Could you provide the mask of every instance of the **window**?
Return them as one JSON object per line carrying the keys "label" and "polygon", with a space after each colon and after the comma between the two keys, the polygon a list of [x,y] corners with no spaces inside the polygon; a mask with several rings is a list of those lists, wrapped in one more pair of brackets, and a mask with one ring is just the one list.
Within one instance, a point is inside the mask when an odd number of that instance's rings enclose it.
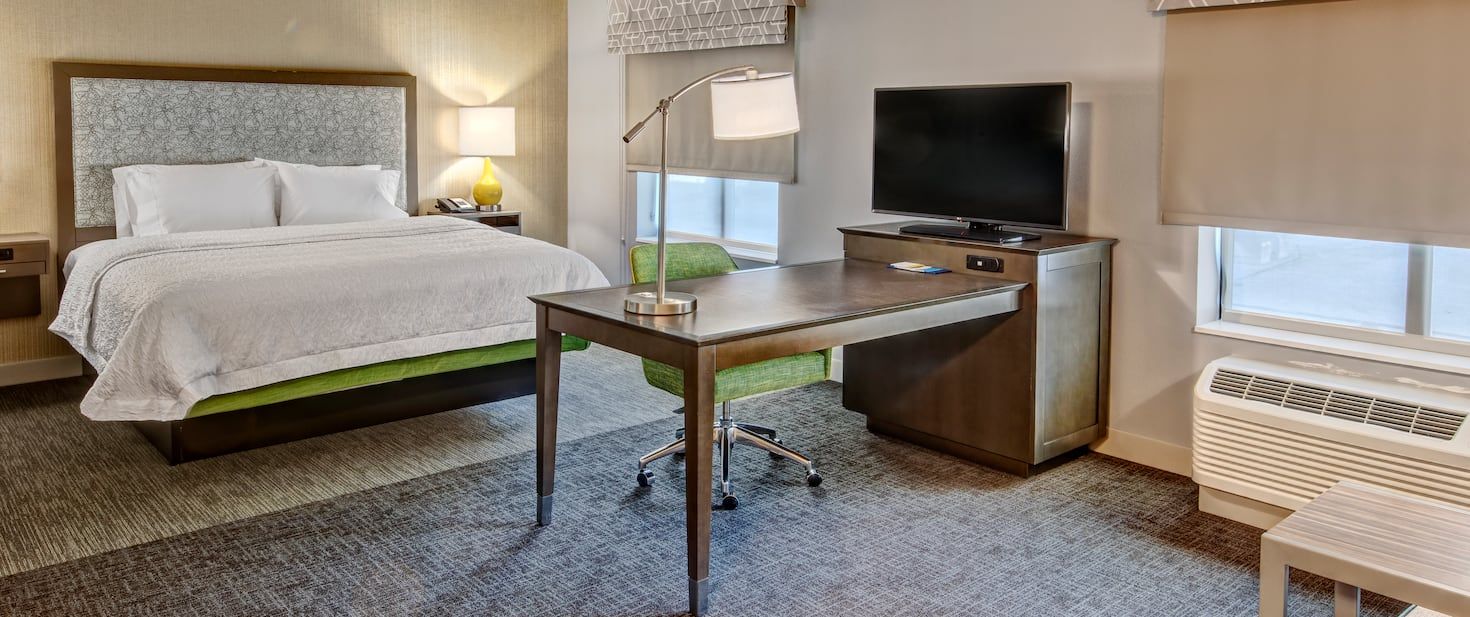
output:
{"label": "window", "polygon": [[1470,250],[1243,230],[1220,231],[1221,319],[1226,321],[1388,345],[1470,356]]}
{"label": "window", "polygon": [[[734,256],[760,261],[774,262],[776,258],[779,192],[779,183],[774,182],[677,175],[670,174],[667,236],[674,241],[708,241],[723,244]],[[639,241],[651,241],[655,235],[658,189],[658,173],[637,172],[636,177],[636,192]]]}

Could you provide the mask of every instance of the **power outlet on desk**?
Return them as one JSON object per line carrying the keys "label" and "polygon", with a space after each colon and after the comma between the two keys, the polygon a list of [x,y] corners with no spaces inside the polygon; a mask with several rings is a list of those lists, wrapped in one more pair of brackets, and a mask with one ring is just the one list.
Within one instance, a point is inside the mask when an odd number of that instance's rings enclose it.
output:
{"label": "power outlet on desk", "polygon": [[4,248],[0,250],[0,261],[12,261],[15,257],[13,248]]}
{"label": "power outlet on desk", "polygon": [[987,256],[969,255],[967,258],[967,268],[973,270],[996,273],[1002,273],[1004,270],[1004,261],[1000,258]]}

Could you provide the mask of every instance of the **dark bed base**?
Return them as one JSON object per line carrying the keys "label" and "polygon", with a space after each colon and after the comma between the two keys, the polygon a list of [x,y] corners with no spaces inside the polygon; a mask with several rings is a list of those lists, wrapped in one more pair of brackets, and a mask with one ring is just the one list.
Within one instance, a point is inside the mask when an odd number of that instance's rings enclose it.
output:
{"label": "dark bed base", "polygon": [[534,358],[414,378],[247,409],[169,422],[144,421],[132,423],[173,465],[255,448],[298,440],[532,394],[535,390]]}

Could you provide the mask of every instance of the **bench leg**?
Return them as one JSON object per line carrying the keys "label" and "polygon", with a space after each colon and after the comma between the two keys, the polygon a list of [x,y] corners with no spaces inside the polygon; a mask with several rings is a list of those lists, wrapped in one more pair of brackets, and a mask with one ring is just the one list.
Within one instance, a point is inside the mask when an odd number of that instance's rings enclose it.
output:
{"label": "bench leg", "polygon": [[1290,569],[1284,562],[1278,548],[1270,541],[1263,541],[1261,548],[1259,611],[1260,617],[1285,617]]}
{"label": "bench leg", "polygon": [[1334,613],[1335,617],[1358,617],[1360,609],[1360,591],[1358,587],[1335,581],[1335,592]]}

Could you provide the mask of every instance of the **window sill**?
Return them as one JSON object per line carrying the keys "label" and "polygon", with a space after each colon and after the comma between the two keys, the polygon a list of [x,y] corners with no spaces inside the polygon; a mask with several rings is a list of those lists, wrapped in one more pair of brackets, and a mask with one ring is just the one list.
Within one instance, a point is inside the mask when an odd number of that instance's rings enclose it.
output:
{"label": "window sill", "polygon": [[1414,367],[1462,375],[1470,375],[1470,357],[1337,338],[1223,321],[1214,321],[1194,327],[1197,333],[1342,356],[1385,363]]}
{"label": "window sill", "polygon": [[[747,246],[724,242],[719,239],[703,237],[693,238],[678,237],[674,234],[670,233],[667,239],[669,243],[688,242],[708,242],[721,245],[734,258],[742,260],[770,264],[777,264],[777,254],[773,251],[754,249]],[[654,237],[638,237],[635,241],[641,244],[655,244],[658,240]]]}

